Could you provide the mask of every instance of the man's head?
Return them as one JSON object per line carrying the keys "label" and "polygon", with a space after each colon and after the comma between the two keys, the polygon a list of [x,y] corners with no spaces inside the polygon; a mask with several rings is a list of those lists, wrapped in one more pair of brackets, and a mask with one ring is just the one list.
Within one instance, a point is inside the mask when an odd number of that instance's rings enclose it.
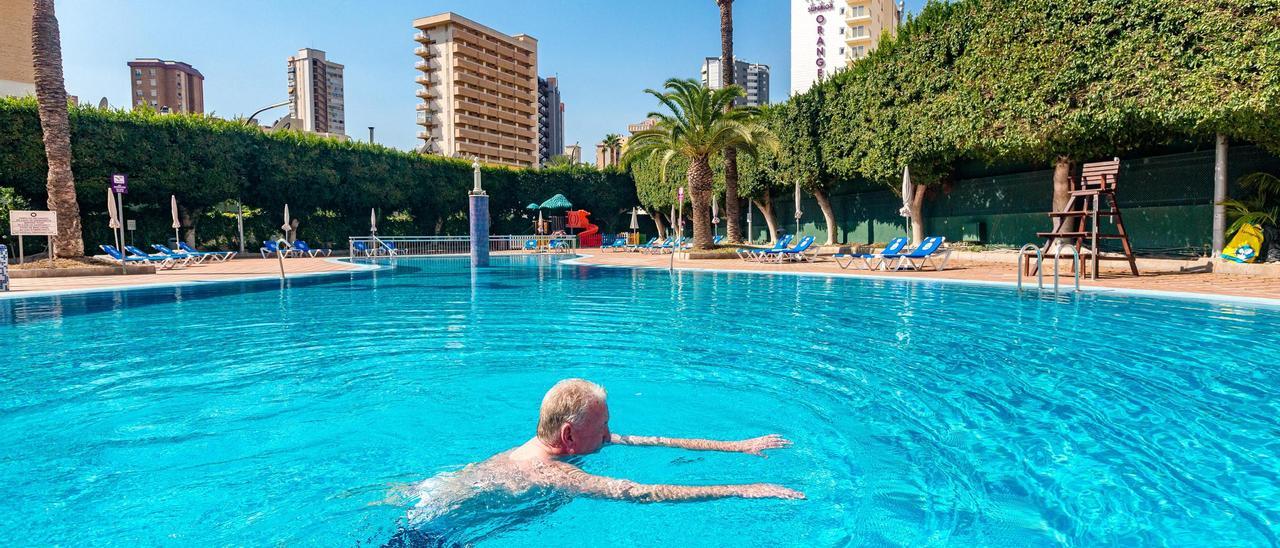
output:
{"label": "man's head", "polygon": [[601,386],[582,379],[573,378],[560,381],[547,392],[541,404],[537,436],[543,442],[568,454],[583,454],[595,452],[609,439],[610,434],[608,426],[609,415],[606,401],[607,393]]}

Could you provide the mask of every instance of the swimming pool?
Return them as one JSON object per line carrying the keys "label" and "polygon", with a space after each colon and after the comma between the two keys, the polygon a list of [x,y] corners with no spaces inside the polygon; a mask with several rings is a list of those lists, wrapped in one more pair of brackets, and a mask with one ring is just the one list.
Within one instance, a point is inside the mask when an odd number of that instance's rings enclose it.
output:
{"label": "swimming pool", "polygon": [[554,538],[559,545],[645,544],[856,545],[1274,545],[1280,533],[1280,336],[1280,309],[1094,292],[1052,301],[998,287],[819,277],[591,268],[540,257],[494,257],[494,267],[473,272],[464,259],[401,259],[389,270],[276,282],[251,282],[0,300],[0,544],[379,545],[393,536],[406,508],[377,504],[391,483],[419,480],[506,449],[532,436],[541,394],[559,378],[580,375],[608,387],[614,432],[732,439],[779,432],[796,443],[768,457],[614,446],[581,461],[588,472],[657,483],[776,482],[805,491],[808,501],[741,500],[649,505],[579,499],[451,532],[451,541],[519,545]]}

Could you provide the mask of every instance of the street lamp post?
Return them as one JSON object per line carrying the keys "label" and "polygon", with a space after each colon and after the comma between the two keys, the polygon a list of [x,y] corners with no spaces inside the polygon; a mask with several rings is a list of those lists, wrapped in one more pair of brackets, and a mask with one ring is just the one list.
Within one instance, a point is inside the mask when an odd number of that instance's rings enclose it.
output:
{"label": "street lamp post", "polygon": [[286,100],[281,102],[270,105],[262,108],[254,112],[251,116],[246,119],[246,125],[254,125],[256,116],[268,110],[288,105],[292,101]]}

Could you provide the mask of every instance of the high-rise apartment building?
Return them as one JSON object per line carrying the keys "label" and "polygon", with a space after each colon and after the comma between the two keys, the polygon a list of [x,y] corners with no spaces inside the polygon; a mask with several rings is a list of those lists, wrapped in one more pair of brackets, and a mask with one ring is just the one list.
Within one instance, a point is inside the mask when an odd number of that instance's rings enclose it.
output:
{"label": "high-rise apartment building", "polygon": [[421,59],[415,66],[421,72],[415,81],[422,86],[416,94],[423,101],[418,106],[418,124],[424,128],[417,135],[423,142],[421,152],[468,158],[476,157],[486,163],[521,167],[538,166],[539,91],[537,71],[537,40],[527,34],[508,35],[451,12],[413,20],[413,26],[419,31],[414,38],[420,44],[415,51]]}
{"label": "high-rise apartment building", "polygon": [[0,96],[23,96],[35,94],[32,48],[32,28],[33,6],[31,1],[0,1]]}
{"label": "high-rise apartment building", "polygon": [[904,7],[893,0],[791,0],[791,94],[804,93],[816,82],[868,55],[877,45],[883,33],[896,33]]}
{"label": "high-rise apartment building", "polygon": [[[769,104],[769,91],[770,69],[768,65],[750,63],[734,59],[734,84],[743,87],[747,96],[734,101],[736,105],[762,106]],[[701,67],[701,80],[704,85],[712,89],[719,89],[723,87],[722,78],[721,59],[717,57],[706,57]]]}
{"label": "high-rise apartment building", "polygon": [[658,120],[655,118],[647,118],[639,123],[629,124],[628,127],[628,131],[632,134],[642,131],[652,129],[657,126]]}
{"label": "high-rise apartment building", "polygon": [[576,164],[581,163],[581,146],[576,143],[575,144],[569,145],[564,148],[564,154],[572,164]]}
{"label": "high-rise apartment building", "polygon": [[546,164],[556,152],[564,150],[564,106],[558,86],[558,79],[554,77],[538,79],[539,100],[538,105],[539,124],[538,128],[539,156],[540,162]]}
{"label": "high-rise apartment building", "polygon": [[140,58],[128,63],[131,83],[131,102],[134,108],[146,106],[163,113],[203,113],[203,75],[188,63],[152,58]]}
{"label": "high-rise apartment building", "polygon": [[327,60],[324,51],[304,47],[296,56],[287,57],[287,68],[290,117],[299,120],[303,131],[328,135],[345,136],[345,122],[343,65]]}

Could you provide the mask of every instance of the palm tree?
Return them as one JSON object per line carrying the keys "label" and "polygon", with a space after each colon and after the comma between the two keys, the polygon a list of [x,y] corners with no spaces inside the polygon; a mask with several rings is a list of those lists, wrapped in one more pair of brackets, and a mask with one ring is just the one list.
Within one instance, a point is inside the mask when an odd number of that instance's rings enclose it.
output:
{"label": "palm tree", "polygon": [[619,156],[622,145],[621,135],[610,133],[605,136],[602,142],[608,153],[606,165],[617,165],[619,161]]}
{"label": "palm tree", "polygon": [[55,15],[53,0],[34,0],[32,28],[33,64],[39,115],[48,167],[47,180],[47,206],[58,214],[57,234],[53,239],[53,251],[60,257],[79,257],[84,255],[80,215],[71,165],[70,129],[67,98],[63,75],[58,22]]}
{"label": "palm tree", "polygon": [[666,169],[671,160],[678,155],[688,159],[689,165],[686,177],[693,205],[694,246],[698,249],[712,249],[712,231],[709,207],[711,196],[713,175],[709,158],[727,148],[752,153],[761,145],[774,146],[774,140],[760,125],[753,123],[759,111],[753,107],[725,109],[734,99],[743,96],[743,89],[736,85],[713,90],[695,81],[672,78],[664,83],[665,93],[649,89],[644,90],[670,110],[669,114],[654,112],[648,115],[658,121],[655,128],[634,133],[622,157],[624,164],[643,157],[659,158],[661,168],[661,177],[665,178]]}
{"label": "palm tree", "polygon": [[[723,151],[725,174],[725,213],[727,221],[727,240],[731,243],[739,243],[743,240],[740,222],[739,205],[737,151],[731,147]],[[722,82],[724,86],[735,84],[733,44],[732,0],[716,0],[720,13],[720,28],[722,52],[720,65]],[[734,108],[731,103],[727,108]]]}

